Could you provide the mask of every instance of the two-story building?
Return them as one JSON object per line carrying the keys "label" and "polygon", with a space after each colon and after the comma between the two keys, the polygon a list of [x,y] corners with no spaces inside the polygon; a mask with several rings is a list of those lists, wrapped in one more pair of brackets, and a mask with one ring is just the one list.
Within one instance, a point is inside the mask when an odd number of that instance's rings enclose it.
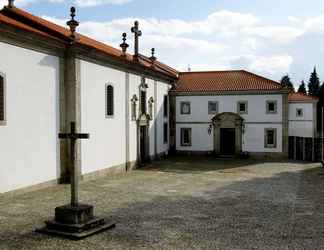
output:
{"label": "two-story building", "polygon": [[243,70],[234,71],[190,72],[180,73],[178,82],[171,91],[172,103],[176,106],[173,110],[173,123],[171,132],[172,138],[171,147],[178,152],[203,153],[214,153],[218,155],[232,155],[247,152],[253,155],[264,156],[287,156],[288,150],[288,135],[314,136],[316,120],[316,99],[299,94],[292,94],[289,89],[284,88],[279,83]]}

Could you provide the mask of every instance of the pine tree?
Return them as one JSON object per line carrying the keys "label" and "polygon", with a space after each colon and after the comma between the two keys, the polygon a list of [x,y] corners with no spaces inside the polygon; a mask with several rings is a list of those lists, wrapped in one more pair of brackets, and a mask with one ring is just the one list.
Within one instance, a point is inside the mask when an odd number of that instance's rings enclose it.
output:
{"label": "pine tree", "polygon": [[282,86],[287,87],[293,90],[294,90],[294,88],[293,84],[290,79],[289,75],[288,74],[284,76],[283,76],[280,82]]}
{"label": "pine tree", "polygon": [[313,72],[311,74],[310,79],[308,85],[309,95],[314,96],[318,96],[319,98],[320,85],[320,81],[315,67]]}
{"label": "pine tree", "polygon": [[301,93],[307,95],[306,85],[304,81],[303,79],[298,89],[298,93]]}

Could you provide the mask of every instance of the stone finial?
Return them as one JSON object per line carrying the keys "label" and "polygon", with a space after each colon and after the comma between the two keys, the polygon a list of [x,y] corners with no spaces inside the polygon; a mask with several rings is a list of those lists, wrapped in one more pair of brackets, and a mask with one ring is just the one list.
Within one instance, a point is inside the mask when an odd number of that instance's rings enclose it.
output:
{"label": "stone finial", "polygon": [[126,56],[126,54],[127,48],[130,46],[126,43],[127,37],[126,39],[127,35],[126,33],[123,33],[122,36],[123,43],[120,44],[120,46],[122,49],[122,56]]}
{"label": "stone finial", "polygon": [[76,37],[75,32],[77,27],[79,26],[79,22],[74,19],[76,10],[75,7],[71,7],[70,12],[71,19],[67,22],[68,27],[69,26],[71,33],[70,37],[73,43],[74,41],[75,43]]}
{"label": "stone finial", "polygon": [[151,55],[150,59],[152,62],[153,64],[157,59],[155,56],[155,48],[152,48],[151,51]]}
{"label": "stone finial", "polygon": [[14,7],[14,0],[8,0],[8,7],[10,8]]}

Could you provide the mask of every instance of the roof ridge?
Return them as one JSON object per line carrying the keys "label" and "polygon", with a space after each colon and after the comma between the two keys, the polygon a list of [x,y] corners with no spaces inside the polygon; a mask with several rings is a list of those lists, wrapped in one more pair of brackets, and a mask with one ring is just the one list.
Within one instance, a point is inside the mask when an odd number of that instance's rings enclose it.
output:
{"label": "roof ridge", "polygon": [[239,70],[213,70],[207,71],[209,70],[203,71],[193,71],[183,72],[179,72],[179,74],[185,74],[200,73],[218,73],[233,72],[242,72],[246,70],[241,69]]}

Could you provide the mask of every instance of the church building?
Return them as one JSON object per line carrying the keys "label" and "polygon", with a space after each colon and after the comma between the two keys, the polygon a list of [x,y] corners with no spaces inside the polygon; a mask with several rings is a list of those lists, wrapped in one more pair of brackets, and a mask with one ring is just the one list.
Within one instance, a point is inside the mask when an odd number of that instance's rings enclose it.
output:
{"label": "church building", "polygon": [[68,181],[71,173],[71,155],[69,142],[58,139],[58,134],[69,132],[71,122],[75,122],[77,132],[90,133],[90,139],[76,145],[76,165],[84,179],[91,179],[101,175],[124,172],[130,170],[139,164],[166,156],[170,151],[184,153],[240,154],[245,151],[254,154],[264,154],[275,153],[282,156],[287,154],[288,134],[313,136],[315,129],[315,105],[317,100],[296,94],[292,94],[278,83],[245,71],[191,72],[181,73],[169,66],[158,61],[153,48],[150,58],[139,53],[140,38],[142,34],[137,21],[130,30],[135,40],[133,53],[128,53],[127,34],[122,34],[120,49],[102,43],[76,32],[78,25],[75,16],[75,9],[71,8],[71,17],[67,28],[62,27],[15,7],[12,0],[0,12],[0,193],[21,192]]}

